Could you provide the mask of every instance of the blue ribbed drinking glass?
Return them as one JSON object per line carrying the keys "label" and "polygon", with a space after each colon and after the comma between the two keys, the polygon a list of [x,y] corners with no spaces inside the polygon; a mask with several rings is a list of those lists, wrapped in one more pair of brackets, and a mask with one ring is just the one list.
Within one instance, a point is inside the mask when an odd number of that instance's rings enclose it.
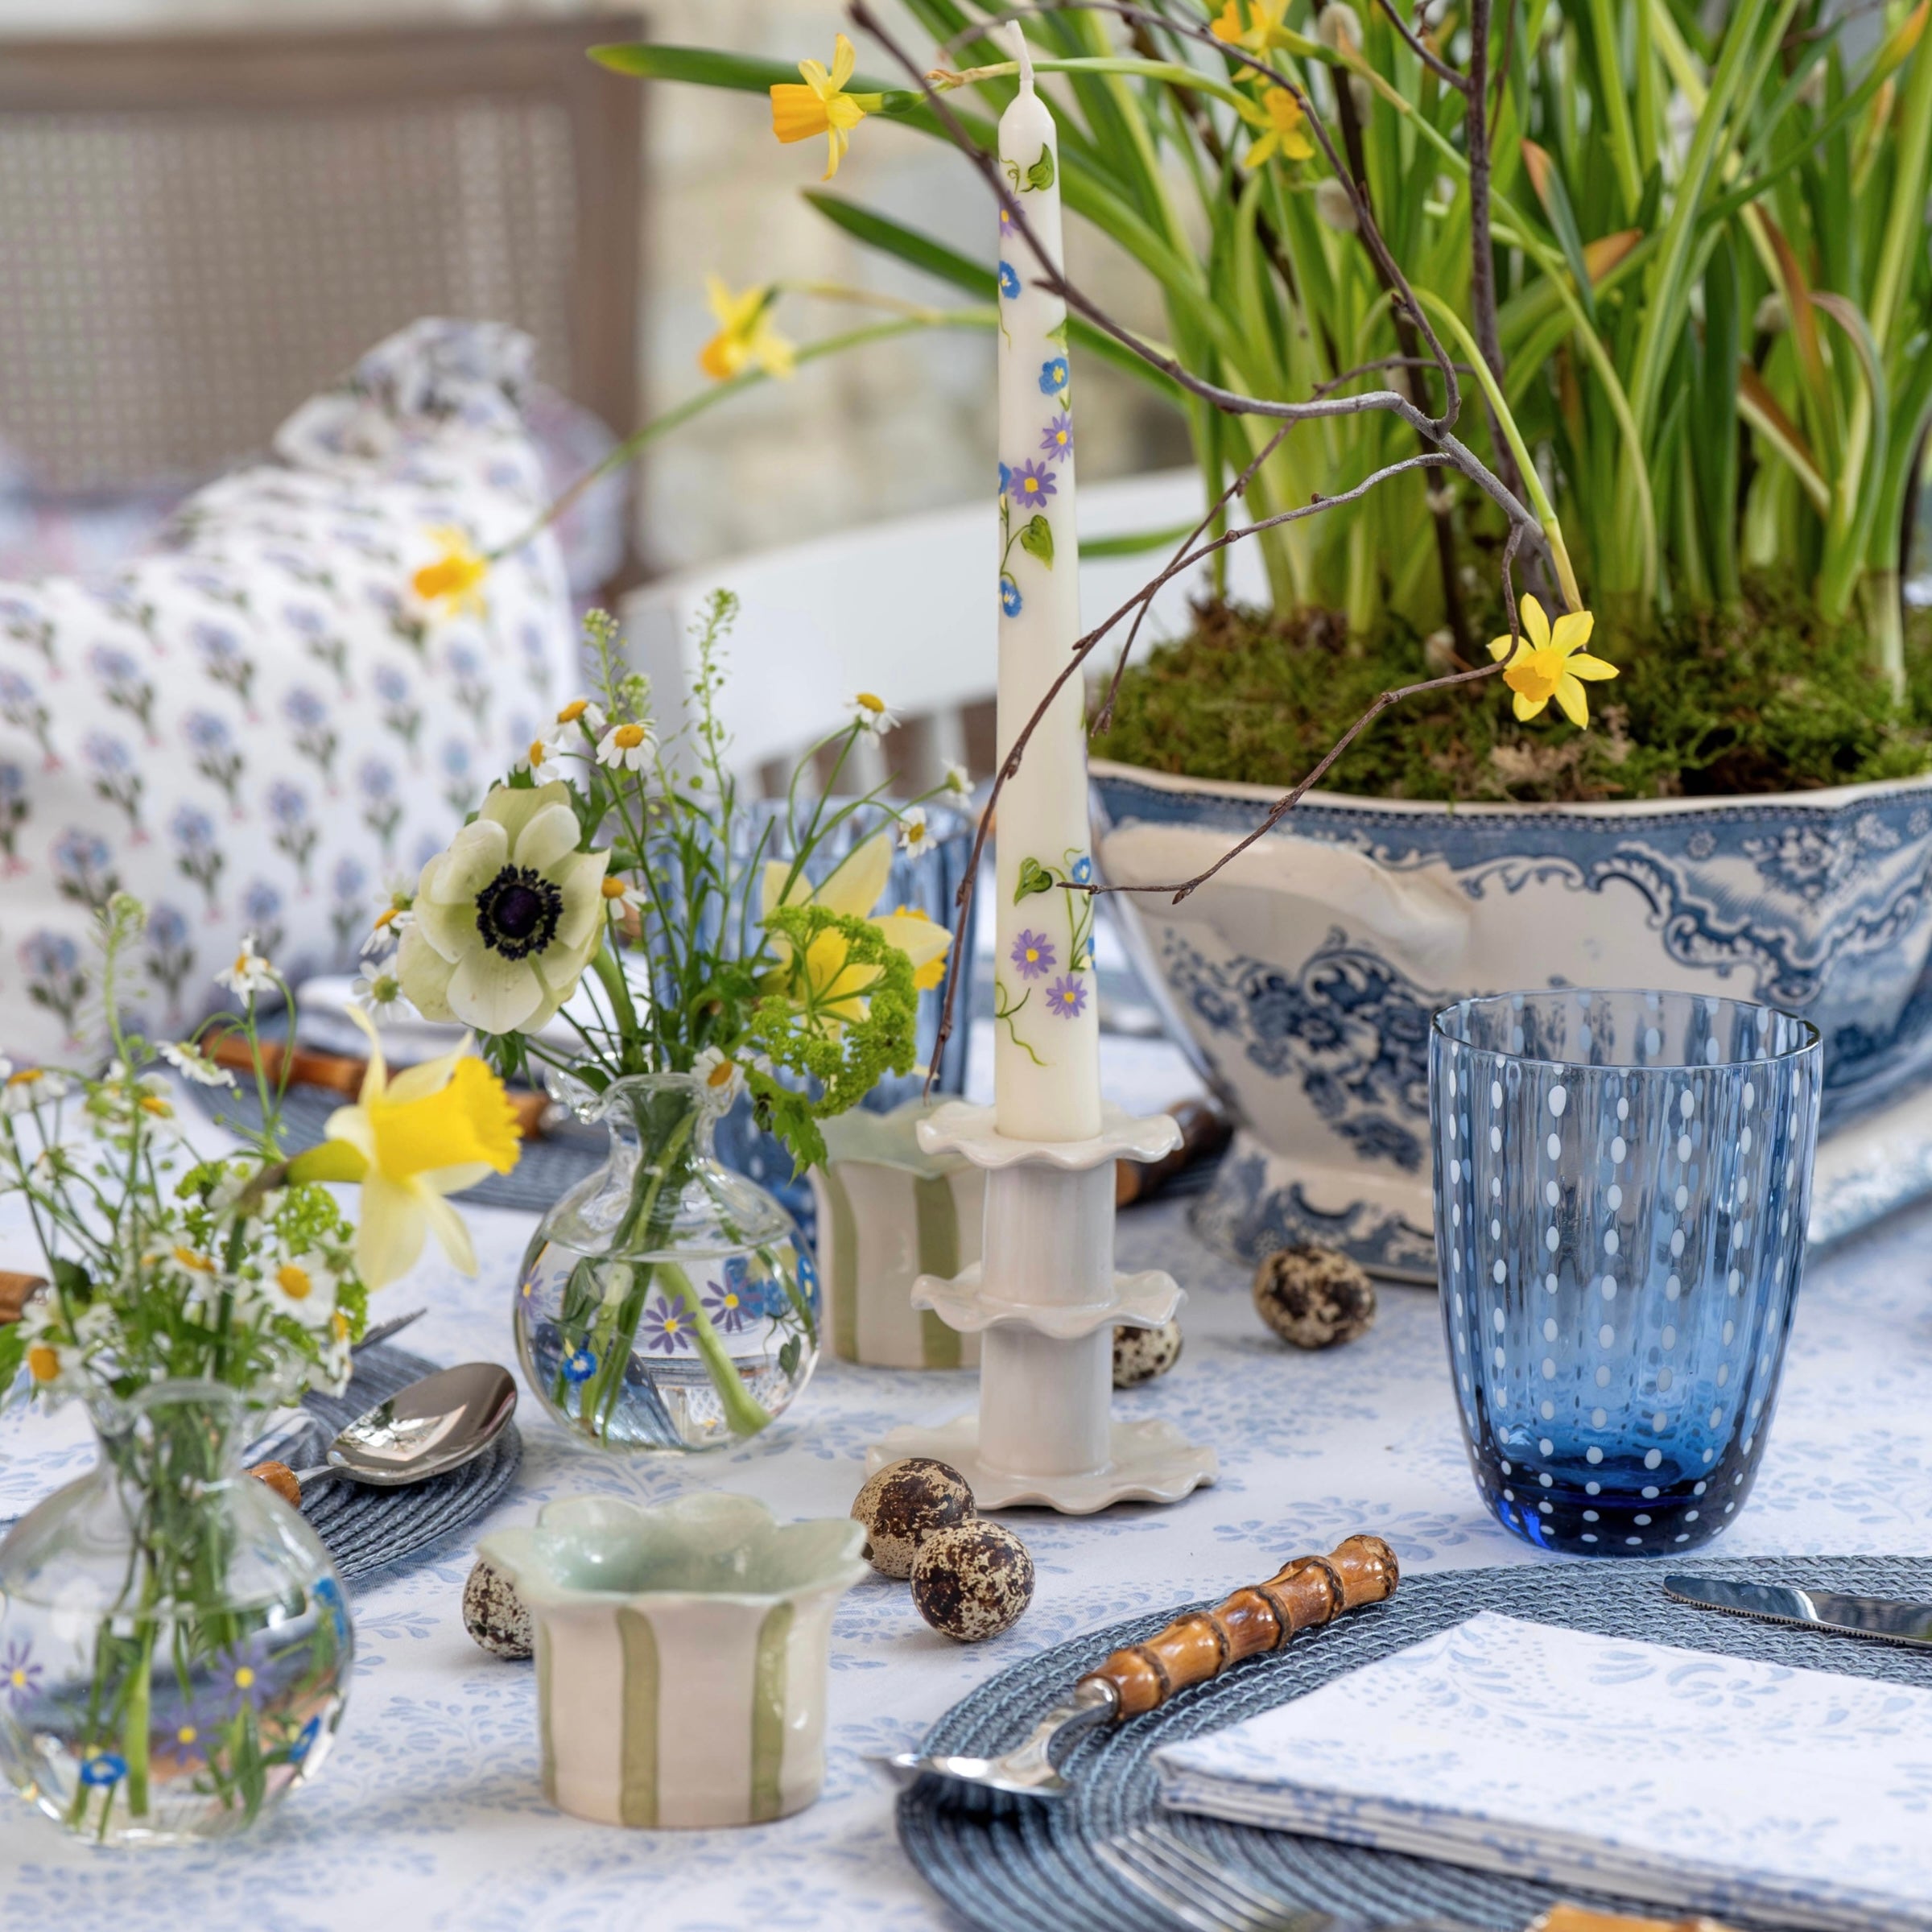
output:
{"label": "blue ribbed drinking glass", "polygon": [[1446,1335],[1468,1449],[1480,1493],[1506,1529],[1539,1547],[1594,1555],[1673,1554],[1707,1541],[1730,1521],[1749,1492],[1769,1424],[1803,1263],[1823,1061],[1818,1030],[1792,1014],[1730,999],[1686,993],[1554,989],[1468,999],[1440,1010],[1432,1022],[1430,1077],[1436,1241]]}

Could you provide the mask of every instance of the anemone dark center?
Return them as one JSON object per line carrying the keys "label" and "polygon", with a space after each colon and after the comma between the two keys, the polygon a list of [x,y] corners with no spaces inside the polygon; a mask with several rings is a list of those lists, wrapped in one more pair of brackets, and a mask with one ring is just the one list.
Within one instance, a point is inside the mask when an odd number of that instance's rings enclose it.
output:
{"label": "anemone dark center", "polygon": [[533,868],[506,865],[476,897],[478,931],[485,946],[511,960],[520,960],[546,949],[555,935],[563,911],[561,889]]}

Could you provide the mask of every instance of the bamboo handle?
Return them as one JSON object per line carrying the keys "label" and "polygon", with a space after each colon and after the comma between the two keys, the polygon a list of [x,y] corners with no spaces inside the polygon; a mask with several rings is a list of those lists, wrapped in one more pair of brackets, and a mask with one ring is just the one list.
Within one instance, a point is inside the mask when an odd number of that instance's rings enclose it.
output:
{"label": "bamboo handle", "polygon": [[1564,1903],[1536,1921],[1529,1932],[1728,1932],[1728,1929],[1713,1919],[1701,1918],[1672,1922],[1602,1913]]}
{"label": "bamboo handle", "polygon": [[1113,1653],[1082,1682],[1103,1680],[1117,1694],[1117,1717],[1133,1716],[1156,1707],[1182,1689],[1213,1678],[1236,1662],[1282,1646],[1295,1631],[1325,1624],[1347,1609],[1383,1600],[1394,1592],[1400,1578],[1397,1558],[1385,1542],[1360,1534],[1348,1539],[1329,1556],[1293,1558],[1266,1583],[1238,1590],[1214,1609],[1183,1616],[1147,1641]]}

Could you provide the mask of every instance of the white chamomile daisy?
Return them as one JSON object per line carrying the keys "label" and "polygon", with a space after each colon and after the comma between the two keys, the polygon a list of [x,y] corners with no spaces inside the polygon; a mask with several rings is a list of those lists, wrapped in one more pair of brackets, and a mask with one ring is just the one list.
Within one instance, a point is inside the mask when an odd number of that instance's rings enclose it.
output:
{"label": "white chamomile daisy", "polygon": [[923,807],[914,805],[900,815],[898,839],[899,847],[910,856],[918,857],[933,848],[933,844],[926,812]]}
{"label": "white chamomile daisy", "polygon": [[848,700],[847,705],[853,723],[862,731],[881,736],[896,728],[899,720],[881,698],[869,691],[859,691]]}
{"label": "white chamomile daisy", "polygon": [[704,1048],[694,1060],[691,1072],[703,1088],[706,1104],[721,1113],[727,1111],[736,1100],[743,1086],[743,1073],[737,1063],[726,1056],[719,1048],[714,1046]]}
{"label": "white chamomile daisy", "polygon": [[0,1114],[20,1115],[65,1096],[70,1084],[61,1073],[32,1066],[15,1070],[8,1062],[0,1076]]}
{"label": "white chamomile daisy", "polygon": [[33,1391],[51,1393],[76,1379],[83,1365],[83,1353],[55,1327],[55,1312],[44,1296],[27,1302],[22,1322],[25,1346],[23,1361]]}
{"label": "white chamomile daisy", "polygon": [[354,978],[351,992],[355,1002],[379,1023],[403,1016],[403,996],[400,980],[393,971],[374,970]]}
{"label": "white chamomile daisy", "polygon": [[216,1063],[198,1046],[188,1042],[163,1043],[159,1049],[161,1057],[184,1078],[194,1084],[213,1088],[232,1088],[236,1084],[232,1071]]}
{"label": "white chamomile daisy", "polygon": [[621,917],[627,915],[641,917],[646,902],[642,888],[632,881],[607,874],[601,882],[601,891],[609,909],[617,911]]}
{"label": "white chamomile daisy", "polygon": [[970,773],[964,765],[949,762],[946,766],[943,788],[952,796],[964,799],[970,795],[972,787]]}
{"label": "white chamomile daisy", "polygon": [[519,772],[527,771],[539,786],[563,778],[565,774],[561,757],[564,749],[560,733],[539,737],[530,742],[524,754],[517,760],[514,769]]}
{"label": "white chamomile daisy", "polygon": [[265,1301],[275,1312],[294,1317],[306,1327],[320,1330],[331,1327],[336,1311],[336,1282],[333,1274],[311,1253],[296,1257],[285,1257],[264,1275],[258,1286]]}
{"label": "white chamomile daisy", "polygon": [[388,885],[386,902],[375,920],[371,931],[360,947],[365,960],[383,957],[393,948],[412,921],[415,895],[411,881],[399,878]]}
{"label": "white chamomile daisy", "polygon": [[254,933],[246,933],[231,966],[214,976],[217,983],[236,996],[248,1000],[272,989],[275,984],[273,970],[267,960],[256,951]]}
{"label": "white chamomile daisy", "polygon": [[567,743],[575,731],[594,741],[603,735],[606,720],[601,708],[588,699],[576,698],[563,706],[556,715],[555,735]]}
{"label": "white chamomile daisy", "polygon": [[597,755],[600,762],[615,770],[639,772],[646,769],[655,752],[655,743],[649,727],[634,722],[612,726],[598,742]]}

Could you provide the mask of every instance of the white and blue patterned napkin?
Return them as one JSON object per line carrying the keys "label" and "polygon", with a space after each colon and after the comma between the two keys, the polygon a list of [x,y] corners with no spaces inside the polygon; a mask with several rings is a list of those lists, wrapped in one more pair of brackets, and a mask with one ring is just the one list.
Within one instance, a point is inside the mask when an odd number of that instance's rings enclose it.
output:
{"label": "white and blue patterned napkin", "polygon": [[1485,1613],[1240,1724],[1155,1754],[1168,1806],[1697,1911],[1834,1932],[1932,1932],[1932,1669],[1926,1690],[1569,1630]]}

